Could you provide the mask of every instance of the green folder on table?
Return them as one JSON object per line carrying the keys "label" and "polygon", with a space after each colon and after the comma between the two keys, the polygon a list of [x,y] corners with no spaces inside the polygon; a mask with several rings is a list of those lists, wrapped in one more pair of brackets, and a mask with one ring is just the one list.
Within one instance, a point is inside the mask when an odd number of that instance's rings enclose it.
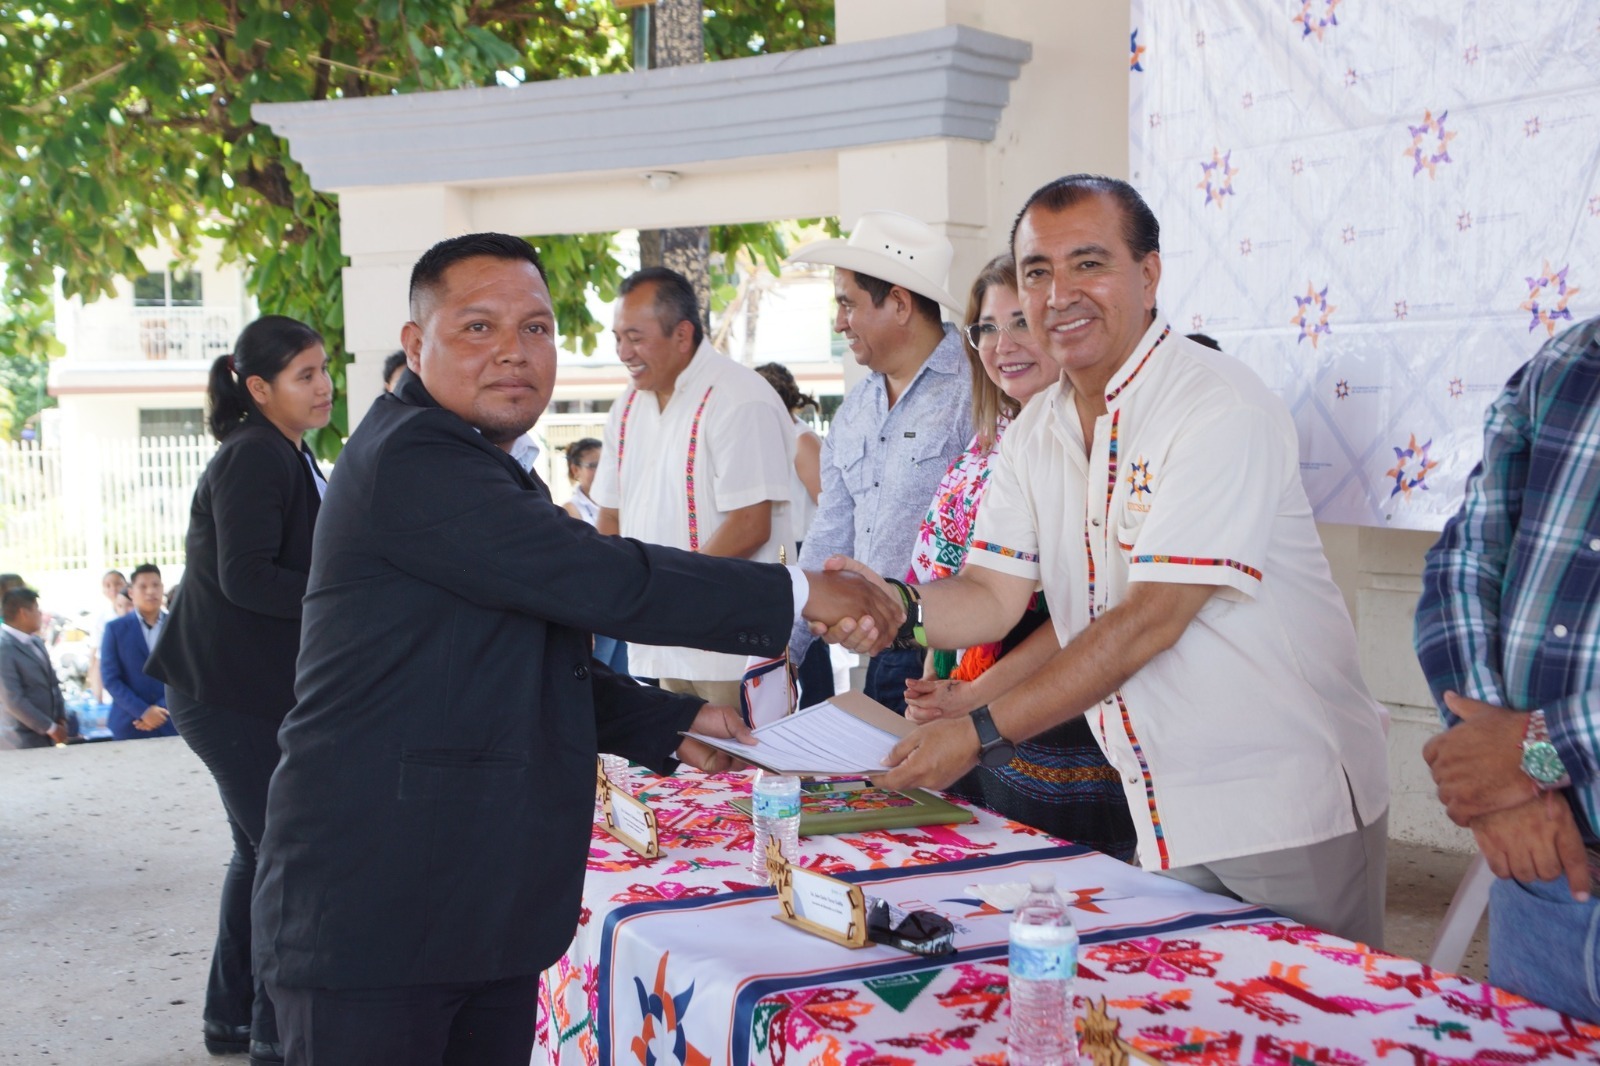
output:
{"label": "green folder on table", "polygon": [[[866,780],[802,782],[800,836],[814,836],[863,831],[965,823],[975,819],[973,812],[924,790],[910,789],[901,792],[878,788]],[[752,801],[749,797],[731,799],[730,804],[746,815],[751,815]]]}

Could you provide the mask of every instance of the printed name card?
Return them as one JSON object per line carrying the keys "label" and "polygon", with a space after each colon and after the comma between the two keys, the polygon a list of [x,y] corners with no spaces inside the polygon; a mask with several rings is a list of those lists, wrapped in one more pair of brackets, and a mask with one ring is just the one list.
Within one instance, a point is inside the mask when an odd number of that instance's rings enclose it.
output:
{"label": "printed name card", "polygon": [[868,942],[864,894],[858,886],[784,862],[769,853],[769,869],[782,864],[773,880],[782,910],[775,918],[811,934],[851,948],[865,947]]}
{"label": "printed name card", "polygon": [[649,806],[622,788],[616,787],[605,775],[603,763],[597,761],[597,785],[605,813],[604,830],[632,850],[646,858],[659,858],[660,850],[656,818]]}

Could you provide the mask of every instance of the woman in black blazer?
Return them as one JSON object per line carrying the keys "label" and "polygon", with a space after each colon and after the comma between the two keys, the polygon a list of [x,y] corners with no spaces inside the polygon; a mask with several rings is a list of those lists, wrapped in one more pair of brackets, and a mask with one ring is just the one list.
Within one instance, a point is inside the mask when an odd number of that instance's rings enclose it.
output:
{"label": "woman in black blazer", "polygon": [[219,924],[203,1016],[204,1043],[212,1053],[250,1052],[252,1064],[282,1061],[273,1006],[251,969],[250,903],[257,848],[263,834],[268,783],[279,758],[276,730],[294,704],[293,685],[314,526],[325,483],[302,436],[329,422],[334,394],[321,335],[307,325],[283,316],[264,316],[244,328],[232,355],[217,358],[208,381],[209,427],[221,444],[196,486],[186,544],[186,569],[165,628],[145,670],[166,684],[170,716],[216,780],[236,847],[223,882]]}

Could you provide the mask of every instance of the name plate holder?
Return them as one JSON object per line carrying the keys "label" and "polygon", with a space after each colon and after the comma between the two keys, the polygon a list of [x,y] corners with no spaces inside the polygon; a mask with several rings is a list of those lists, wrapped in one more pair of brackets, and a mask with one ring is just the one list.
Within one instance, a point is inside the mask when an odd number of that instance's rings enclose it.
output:
{"label": "name plate holder", "polygon": [[777,889],[781,912],[773,918],[805,932],[851,949],[865,948],[868,944],[865,898],[859,886],[788,863],[783,857],[776,840],[771,839],[767,853],[767,864],[773,886]]}
{"label": "name plate holder", "polygon": [[604,813],[603,829],[634,852],[646,858],[653,859],[661,856],[656,818],[649,806],[624,789],[616,787],[606,775],[603,762],[597,760],[597,789],[600,796]]}

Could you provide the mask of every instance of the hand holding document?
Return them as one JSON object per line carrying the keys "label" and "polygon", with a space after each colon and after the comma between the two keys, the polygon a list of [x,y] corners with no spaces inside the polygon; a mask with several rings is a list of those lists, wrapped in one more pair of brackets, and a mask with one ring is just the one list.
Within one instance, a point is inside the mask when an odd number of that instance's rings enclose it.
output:
{"label": "hand holding document", "polygon": [[844,693],[829,701],[813,705],[754,731],[755,744],[733,739],[688,733],[689,738],[749,763],[774,772],[810,777],[879,773],[888,769],[888,754],[913,725],[860,693]]}

